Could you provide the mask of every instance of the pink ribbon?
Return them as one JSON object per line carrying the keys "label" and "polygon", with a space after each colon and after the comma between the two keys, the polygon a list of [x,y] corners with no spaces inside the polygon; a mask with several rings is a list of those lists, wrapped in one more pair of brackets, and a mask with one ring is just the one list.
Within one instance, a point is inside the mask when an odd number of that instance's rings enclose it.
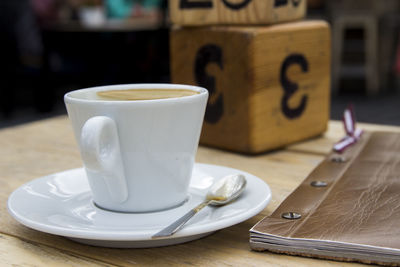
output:
{"label": "pink ribbon", "polygon": [[346,134],[347,135],[338,142],[333,147],[334,151],[341,153],[347,149],[350,146],[357,142],[360,138],[363,133],[363,130],[356,128],[356,123],[354,114],[352,106],[350,105],[349,107],[345,109],[343,117],[343,122]]}

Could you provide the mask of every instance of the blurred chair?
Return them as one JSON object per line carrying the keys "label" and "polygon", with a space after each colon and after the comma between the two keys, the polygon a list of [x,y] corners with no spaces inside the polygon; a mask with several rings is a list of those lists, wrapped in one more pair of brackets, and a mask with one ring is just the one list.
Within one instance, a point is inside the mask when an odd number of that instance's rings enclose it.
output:
{"label": "blurred chair", "polygon": [[[342,78],[358,77],[364,77],[366,84],[366,91],[368,95],[376,95],[382,87],[382,80],[386,86],[387,71],[386,71],[391,51],[381,49],[383,48],[389,38],[388,35],[392,34],[388,30],[382,31],[380,28],[380,23],[385,14],[391,13],[398,8],[399,4],[397,0],[384,0],[380,1],[368,0],[354,0],[352,1],[340,0],[334,1],[326,1],[330,15],[332,26],[332,89],[334,94],[338,92]],[[364,55],[364,62],[351,64],[343,62],[343,56],[345,52],[345,32],[350,29],[359,29],[363,31],[363,42],[365,49],[361,51]],[[353,46],[353,49],[359,49],[364,46]],[[381,38],[382,33],[384,33],[385,38]],[[356,50],[352,52],[361,52]]]}

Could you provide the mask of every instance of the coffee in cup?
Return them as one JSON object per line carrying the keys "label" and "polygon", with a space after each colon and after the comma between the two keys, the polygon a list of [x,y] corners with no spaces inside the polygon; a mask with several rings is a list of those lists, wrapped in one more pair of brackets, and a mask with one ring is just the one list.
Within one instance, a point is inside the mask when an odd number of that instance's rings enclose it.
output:
{"label": "coffee in cup", "polygon": [[200,93],[192,90],[184,89],[169,89],[169,90],[154,88],[150,88],[148,89],[138,89],[116,90],[109,90],[101,91],[97,92],[97,96],[102,100],[118,100],[122,101],[143,100],[165,99],[168,98],[175,98],[194,95]]}

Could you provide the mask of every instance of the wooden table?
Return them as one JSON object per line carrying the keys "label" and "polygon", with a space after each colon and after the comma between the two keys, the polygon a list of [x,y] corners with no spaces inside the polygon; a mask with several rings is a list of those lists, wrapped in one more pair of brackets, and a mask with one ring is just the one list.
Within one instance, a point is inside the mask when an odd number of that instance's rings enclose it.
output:
{"label": "wooden table", "polygon": [[[144,249],[113,249],[88,246],[76,243],[65,238],[36,231],[23,226],[14,220],[7,212],[6,204],[9,194],[24,183],[41,176],[82,166],[77,146],[67,117],[64,116],[6,129],[0,131],[0,196],[1,200],[0,229],[0,266],[88,266],[166,265],[225,266],[305,266],[356,265],[356,263],[347,263],[260,252],[251,251],[249,247],[249,229],[262,218],[272,213],[291,191],[294,190],[331,149],[333,143],[343,136],[343,130],[340,122],[330,122],[329,129],[322,137],[290,146],[285,149],[254,156],[249,156],[203,147],[198,148],[197,162],[223,165],[239,169],[254,174],[267,182],[272,190],[272,199],[268,206],[258,215],[242,223],[219,231],[205,238],[187,243],[168,247]],[[365,130],[383,130],[400,132],[400,127],[359,124]]]}

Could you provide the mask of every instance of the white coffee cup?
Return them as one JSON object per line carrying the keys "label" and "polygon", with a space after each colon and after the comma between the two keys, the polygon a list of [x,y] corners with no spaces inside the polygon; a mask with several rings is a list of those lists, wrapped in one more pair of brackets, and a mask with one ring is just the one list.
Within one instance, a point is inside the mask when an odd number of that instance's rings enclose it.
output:
{"label": "white coffee cup", "polygon": [[[187,198],[190,181],[204,116],[208,95],[207,89],[195,86],[168,84],[128,84],[96,87],[78,90],[67,93],[64,98],[70,120],[78,143],[95,204],[104,209],[121,212],[149,212],[168,209],[182,204]],[[109,90],[144,89],[148,90],[154,88],[166,90],[175,89],[185,89],[199,92],[194,95],[174,98],[147,100],[103,100],[97,96],[97,92]]]}

